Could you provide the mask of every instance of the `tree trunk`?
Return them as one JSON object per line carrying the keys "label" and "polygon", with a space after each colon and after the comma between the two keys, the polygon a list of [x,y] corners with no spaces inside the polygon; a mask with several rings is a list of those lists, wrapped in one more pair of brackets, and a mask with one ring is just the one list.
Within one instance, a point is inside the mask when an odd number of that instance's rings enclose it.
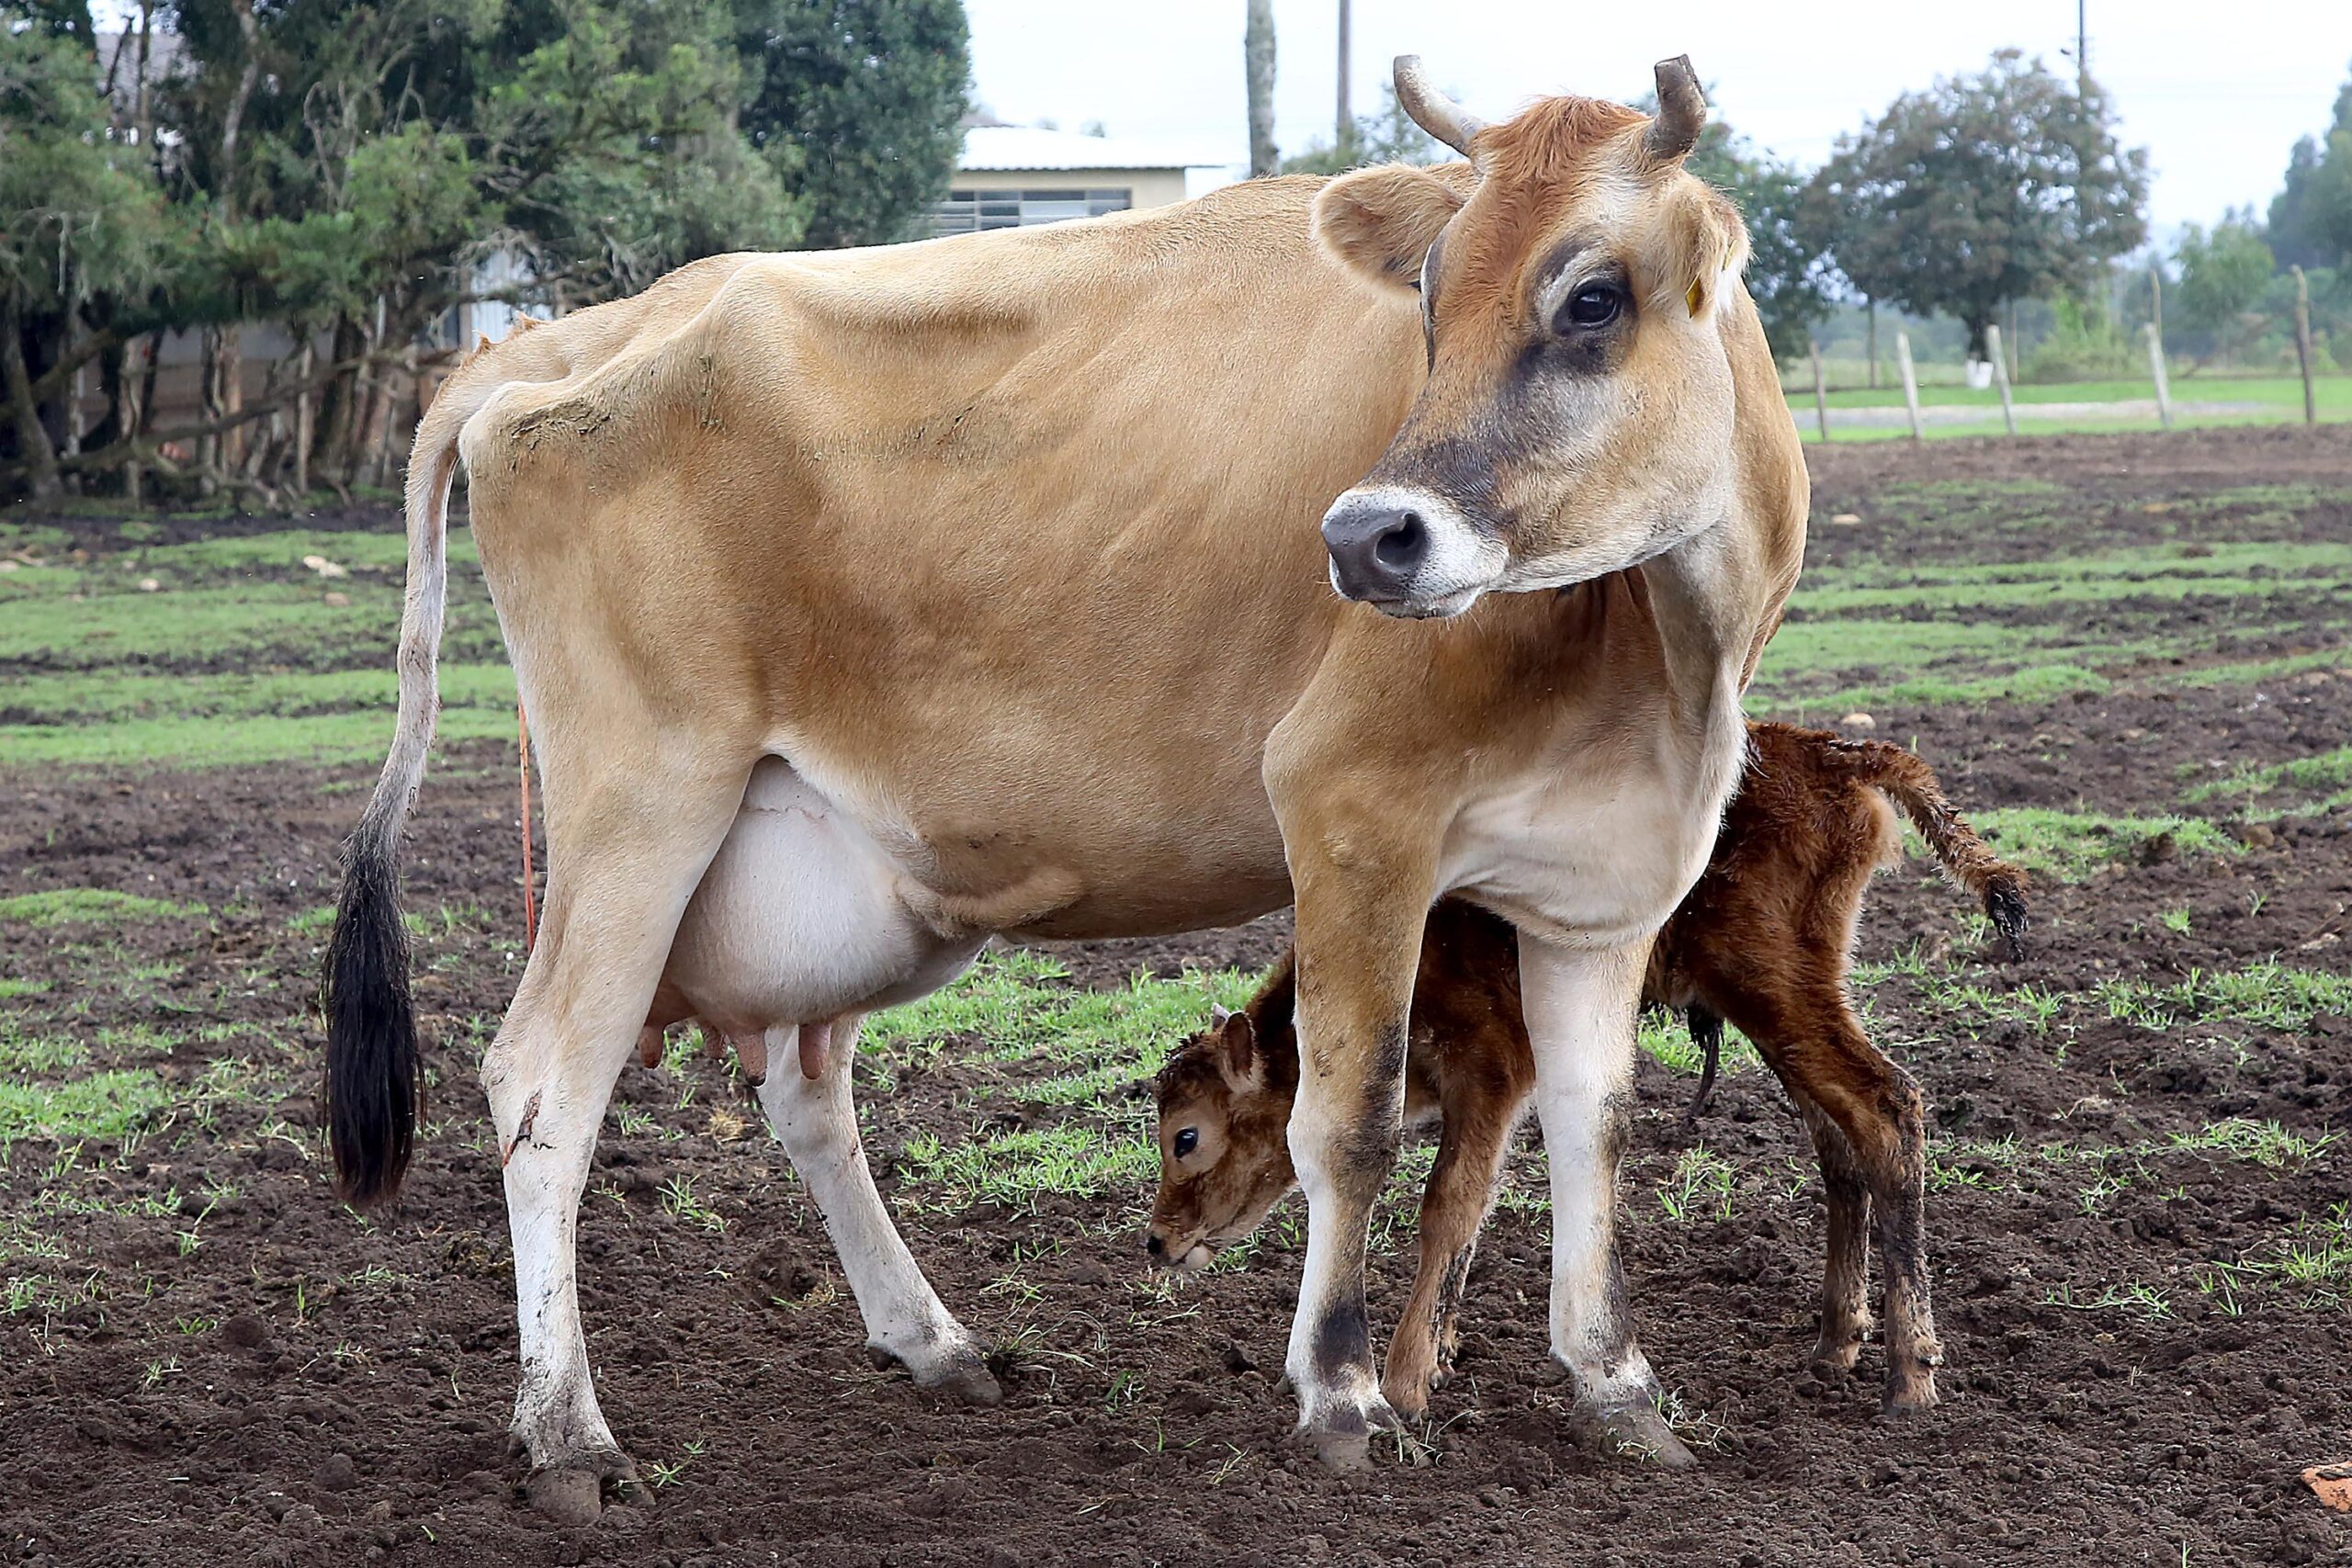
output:
{"label": "tree trunk", "polygon": [[0,380],[4,382],[17,438],[20,463],[30,496],[37,500],[51,500],[61,493],[62,484],[53,446],[32,391],[31,379],[23,353],[21,310],[17,299],[13,293],[0,309]]}
{"label": "tree trunk", "polygon": [[1878,327],[1874,298],[1866,299],[1868,378],[1869,388],[1875,390],[1879,385],[1879,367]]}
{"label": "tree trunk", "polygon": [[1275,79],[1276,48],[1272,0],[1249,0],[1245,40],[1245,69],[1247,90],[1250,177],[1264,177],[1274,174],[1279,155],[1273,138],[1272,97]]}
{"label": "tree trunk", "polygon": [[1986,330],[1992,323],[1995,315],[1993,310],[1986,310],[1980,313],[1964,318],[1967,333],[1966,356],[1982,362],[1988,358],[1987,337]]}

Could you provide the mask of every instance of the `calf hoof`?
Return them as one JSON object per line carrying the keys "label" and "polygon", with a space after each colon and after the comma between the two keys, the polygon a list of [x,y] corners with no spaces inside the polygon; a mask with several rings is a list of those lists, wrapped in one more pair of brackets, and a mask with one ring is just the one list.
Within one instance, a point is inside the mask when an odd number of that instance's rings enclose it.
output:
{"label": "calf hoof", "polygon": [[636,1469],[625,1454],[613,1450],[536,1467],[525,1480],[526,1496],[533,1509],[554,1524],[582,1527],[596,1522],[609,1495],[616,1500],[633,1495],[639,1488]]}
{"label": "calf hoof", "polygon": [[1308,1402],[1297,1432],[1297,1439],[1311,1448],[1326,1469],[1340,1473],[1360,1472],[1371,1467],[1370,1442],[1374,1430],[1397,1430],[1404,1425],[1386,1399],[1376,1393],[1359,1395],[1328,1393]]}
{"label": "calf hoof", "polygon": [[1849,1338],[1821,1338],[1813,1348],[1807,1357],[1808,1368],[1827,1378],[1852,1372],[1858,1362],[1862,1344],[1861,1337],[1857,1336]]}
{"label": "calf hoof", "polygon": [[1919,1367],[1909,1371],[1891,1370],[1882,1400],[1882,1416],[1890,1418],[1897,1418],[1934,1407],[1940,1403],[1935,1384],[1932,1365]]}
{"label": "calf hoof", "polygon": [[1582,1446],[1609,1458],[1626,1458],[1671,1469],[1695,1468],[1698,1461],[1654,1404],[1645,1399],[1607,1408],[1581,1406],[1572,1415],[1571,1436]]}
{"label": "calf hoof", "polygon": [[917,1364],[879,1344],[868,1344],[867,1352],[874,1365],[879,1371],[905,1370],[918,1387],[944,1393],[968,1406],[993,1408],[1002,1404],[1002,1388],[977,1349],[966,1345],[945,1355]]}

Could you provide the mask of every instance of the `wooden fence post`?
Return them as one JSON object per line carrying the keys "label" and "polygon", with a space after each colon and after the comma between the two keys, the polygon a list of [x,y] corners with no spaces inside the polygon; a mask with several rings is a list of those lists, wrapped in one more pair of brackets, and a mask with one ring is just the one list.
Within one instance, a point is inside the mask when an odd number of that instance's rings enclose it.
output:
{"label": "wooden fence post", "polygon": [[1826,445],[1830,439],[1830,430],[1826,396],[1826,381],[1823,365],[1816,341],[1809,339],[1808,344],[1821,441]]}
{"label": "wooden fence post", "polygon": [[1908,415],[1911,436],[1916,442],[1923,438],[1915,368],[1906,332],[1899,329],[1896,333],[1896,352]]}
{"label": "wooden fence post", "polygon": [[2154,321],[2147,324],[2146,336],[2161,425],[2165,431],[2173,429],[2173,416],[2168,389],[2168,382],[2161,337]]}
{"label": "wooden fence post", "polygon": [[2018,433],[2007,366],[2004,352],[2002,329],[1996,323],[1987,327],[1987,344],[1994,378],[2000,398],[2007,435],[2014,437]]}
{"label": "wooden fence post", "polygon": [[2296,282],[2295,338],[2302,385],[2306,426],[2316,425],[2316,417],[2310,324],[2308,282],[2302,268],[2297,265],[2290,269]]}

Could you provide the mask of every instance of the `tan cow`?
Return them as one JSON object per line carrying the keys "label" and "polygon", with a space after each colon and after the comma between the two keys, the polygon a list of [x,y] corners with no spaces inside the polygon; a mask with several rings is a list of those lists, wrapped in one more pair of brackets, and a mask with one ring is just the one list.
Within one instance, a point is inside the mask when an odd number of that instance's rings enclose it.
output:
{"label": "tan cow", "polygon": [[1463,891],[1518,925],[1557,1223],[1552,1342],[1577,1381],[1580,1419],[1638,1441],[1661,1427],[1610,1231],[1645,951],[1705,861],[1743,747],[1738,693],[1798,571],[1808,491],[1795,433],[1740,272],[1747,243],[1736,212],[1680,166],[1704,116],[1687,61],[1660,67],[1661,115],[1560,97],[1489,129],[1430,93],[1406,60],[1399,93],[1470,164],[1250,183],[1173,209],[870,251],[718,257],[501,345],[453,375],[418,431],[409,479],[410,590],[394,747],[353,850],[330,958],[328,1062],[337,1165],[355,1201],[390,1194],[408,1158],[417,1066],[391,862],[430,741],[448,485],[463,457],[477,544],[529,713],[544,785],[550,870],[539,941],[483,1067],[514,1230],[523,1371],[514,1419],[543,1507],[576,1517],[628,1467],[595,1402],[575,1296],[577,1202],[611,1089],[662,983],[725,1028],[761,1027],[772,1066],[796,1061],[801,1026],[828,1027],[816,1071],[769,1070],[763,1102],[831,1228],[875,1344],[926,1381],[991,1392],[972,1342],[923,1280],[873,1191],[849,1103],[850,1020],[947,981],[988,937],[1114,937],[1232,921],[1295,901],[1304,1079],[1290,1133],[1311,1234],[1288,1360],[1306,1432],[1334,1462],[1361,1462],[1381,1401],[1363,1306],[1368,1210],[1398,1143],[1406,1022],[1425,911],[1442,892]]}

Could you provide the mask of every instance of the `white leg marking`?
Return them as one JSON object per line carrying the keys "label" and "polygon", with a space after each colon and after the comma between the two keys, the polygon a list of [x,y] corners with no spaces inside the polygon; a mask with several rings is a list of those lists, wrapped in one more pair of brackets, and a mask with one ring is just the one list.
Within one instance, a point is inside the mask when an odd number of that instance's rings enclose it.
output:
{"label": "white leg marking", "polygon": [[1646,944],[1594,952],[1556,947],[1522,934],[1520,946],[1523,998],[1536,1067],[1536,1104],[1549,1164],[1555,1231],[1550,1325],[1553,1351],[1573,1373],[1580,1400],[1607,1409],[1655,1394],[1657,1382],[1634,1336],[1614,1237],[1616,1167],[1629,1121],[1635,1040],[1635,1009],[1646,957]]}

